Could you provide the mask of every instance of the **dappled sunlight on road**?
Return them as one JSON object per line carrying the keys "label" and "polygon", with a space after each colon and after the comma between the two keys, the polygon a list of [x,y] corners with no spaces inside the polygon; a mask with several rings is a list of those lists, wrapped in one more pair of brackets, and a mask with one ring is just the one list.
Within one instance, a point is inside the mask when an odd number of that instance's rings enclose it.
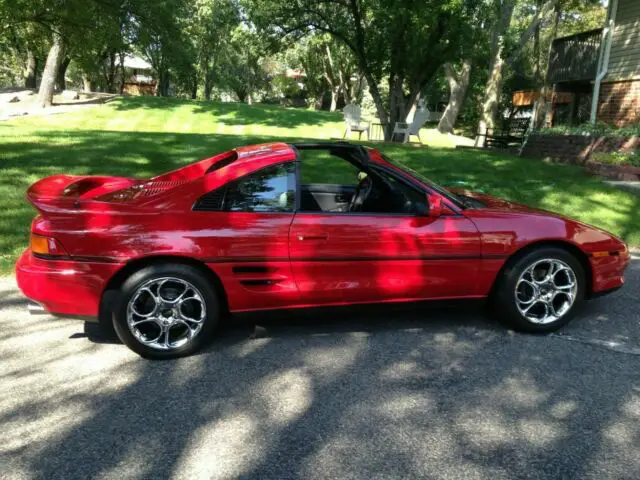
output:
{"label": "dappled sunlight on road", "polygon": [[[637,472],[640,472],[640,387],[637,383],[632,394],[621,400],[622,404],[609,423],[603,427],[601,444],[589,462],[591,468],[595,475],[608,476],[615,478],[637,478]],[[602,468],[602,464],[612,462],[611,469]],[[628,451],[633,452],[631,456],[626,455]]]}
{"label": "dappled sunlight on road", "polygon": [[[176,464],[175,473],[182,478],[239,478],[248,473],[251,465],[257,463],[264,458],[265,451],[255,422],[249,415],[231,410],[228,415],[210,424],[200,427],[193,433],[192,438],[186,445],[185,452]],[[208,461],[204,461],[203,452]]]}
{"label": "dappled sunlight on road", "polygon": [[[35,454],[45,450],[53,442],[63,438],[92,418],[101,407],[101,399],[105,396],[116,394],[138,380],[138,368],[131,362],[137,358],[125,350],[114,351],[112,355],[95,356],[95,352],[101,348],[85,341],[69,338],[83,328],[81,323],[65,321],[48,316],[30,316],[26,314],[26,302],[12,302],[16,298],[25,299],[17,293],[13,279],[4,279],[0,285],[0,318],[3,334],[0,338],[0,357],[2,364],[0,379],[2,386],[0,393],[0,422],[3,432],[0,444],[0,456],[10,459],[27,449]],[[10,467],[14,461],[8,460]]]}

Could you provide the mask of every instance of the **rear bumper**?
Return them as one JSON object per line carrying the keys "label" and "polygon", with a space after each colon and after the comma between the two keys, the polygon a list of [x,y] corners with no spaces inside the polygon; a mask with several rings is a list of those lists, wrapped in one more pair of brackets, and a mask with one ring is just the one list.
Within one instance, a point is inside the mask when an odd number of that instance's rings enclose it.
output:
{"label": "rear bumper", "polygon": [[592,290],[593,296],[597,296],[601,294],[605,294],[620,288],[624,283],[624,272],[630,261],[630,256],[627,250],[616,255],[612,255],[601,257],[590,257],[590,261],[592,269]]}
{"label": "rear bumper", "polygon": [[16,277],[18,285],[25,296],[41,305],[46,311],[57,315],[68,316],[96,317],[98,315],[101,296],[108,281],[122,265],[118,263],[81,262],[68,260],[56,260],[36,258],[28,248],[19,259],[16,265]]}

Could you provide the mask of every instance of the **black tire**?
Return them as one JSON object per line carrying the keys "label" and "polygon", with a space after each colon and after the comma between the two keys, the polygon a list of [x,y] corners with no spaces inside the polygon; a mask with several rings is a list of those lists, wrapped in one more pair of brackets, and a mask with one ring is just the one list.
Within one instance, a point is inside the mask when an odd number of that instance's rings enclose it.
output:
{"label": "black tire", "polygon": [[[534,333],[546,333],[555,331],[567,324],[584,303],[586,296],[586,277],[584,268],[579,260],[573,255],[564,249],[555,247],[540,247],[510,262],[497,280],[496,286],[493,297],[493,306],[502,321],[515,330]],[[563,315],[548,323],[536,323],[523,315],[518,307],[516,299],[516,287],[521,275],[531,266],[537,262],[546,259],[558,260],[569,266],[573,271],[577,285],[577,290],[573,303]],[[564,297],[559,297],[562,302]]]}
{"label": "black tire", "polygon": [[[220,302],[209,280],[197,269],[188,265],[176,264],[159,264],[145,267],[134,273],[124,282],[120,290],[121,294],[113,316],[113,325],[119,339],[132,350],[144,358],[155,359],[168,359],[188,356],[198,351],[211,339],[220,319]],[[164,350],[160,350],[144,344],[134,335],[129,327],[127,316],[130,302],[139,289],[150,282],[167,277],[173,278],[187,282],[197,289],[199,296],[203,300],[206,314],[199,330],[187,344]]]}

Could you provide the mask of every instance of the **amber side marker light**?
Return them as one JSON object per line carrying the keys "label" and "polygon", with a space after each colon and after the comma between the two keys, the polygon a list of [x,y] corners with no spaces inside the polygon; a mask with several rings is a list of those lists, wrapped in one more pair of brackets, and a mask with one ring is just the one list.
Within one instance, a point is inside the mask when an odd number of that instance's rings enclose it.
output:
{"label": "amber side marker light", "polygon": [[[590,255],[593,257],[597,257],[617,256],[621,255],[621,252],[617,251],[610,251],[612,252],[606,251],[597,251],[599,252],[594,252]],[[623,254],[624,256],[624,252],[622,252],[622,256]]]}
{"label": "amber side marker light", "polygon": [[50,256],[66,256],[67,254],[60,242],[53,238],[32,233],[30,239],[30,247],[32,252],[37,255]]}

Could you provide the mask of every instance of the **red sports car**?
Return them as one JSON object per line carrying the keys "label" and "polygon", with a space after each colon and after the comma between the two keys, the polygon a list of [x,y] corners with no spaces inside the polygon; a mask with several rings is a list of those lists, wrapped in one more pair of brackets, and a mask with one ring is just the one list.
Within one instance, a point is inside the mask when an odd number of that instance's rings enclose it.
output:
{"label": "red sports car", "polygon": [[[623,241],[597,228],[561,216],[479,194],[447,190],[403,166],[396,165],[378,151],[346,143],[291,144],[273,143],[238,148],[150,179],[60,175],[44,178],[28,188],[27,197],[40,213],[32,222],[30,246],[16,264],[18,283],[35,308],[61,315],[112,319],[118,337],[134,351],[146,357],[161,358],[189,355],[204,345],[225,313],[276,309],[459,298],[492,298],[500,316],[516,329],[543,333],[562,327],[585,299],[620,288],[630,256]],[[340,176],[344,181],[338,184],[329,182]]]}

